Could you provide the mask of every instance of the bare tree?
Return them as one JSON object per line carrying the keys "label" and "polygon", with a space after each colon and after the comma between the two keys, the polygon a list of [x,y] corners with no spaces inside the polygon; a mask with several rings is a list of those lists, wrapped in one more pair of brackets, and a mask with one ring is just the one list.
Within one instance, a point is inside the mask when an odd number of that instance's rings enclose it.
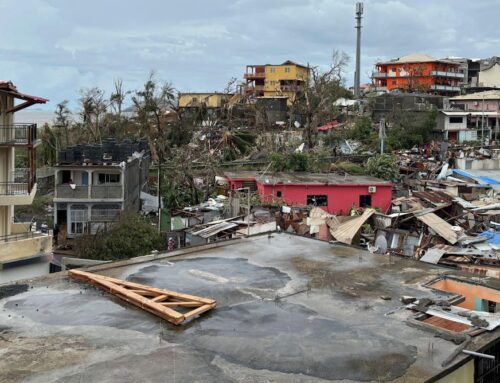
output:
{"label": "bare tree", "polygon": [[150,144],[153,156],[158,162],[162,162],[168,153],[169,145],[167,137],[166,125],[164,117],[167,111],[175,109],[175,90],[170,82],[159,83],[156,80],[152,71],[142,90],[137,90],[132,98],[136,111],[141,135],[147,134],[150,139]]}
{"label": "bare tree", "polygon": [[71,113],[68,107],[68,100],[65,100],[56,105],[54,124],[55,130],[55,141],[57,146],[56,150],[60,149],[63,146],[61,142],[61,138],[62,134],[61,129],[64,133],[65,140],[64,147],[69,146],[69,132],[71,121]]}
{"label": "bare tree", "polygon": [[110,96],[110,105],[113,109],[116,115],[120,118],[122,111],[122,107],[127,95],[131,93],[130,91],[123,91],[123,80],[119,78],[114,80],[114,92]]}
{"label": "bare tree", "polygon": [[305,129],[307,144],[310,149],[314,146],[313,133],[313,129],[317,127],[319,123],[332,118],[334,114],[333,102],[339,98],[348,94],[344,86],[344,73],[349,61],[349,57],[346,53],[335,50],[332,55],[332,62],[326,70],[322,70],[317,67],[309,67],[310,71],[310,76],[309,83],[305,90],[303,100],[298,100],[298,108],[306,118]]}
{"label": "bare tree", "polygon": [[96,87],[81,91],[81,97],[79,100],[81,108],[82,125],[84,129],[89,135],[91,140],[97,143],[101,143],[102,139],[102,120],[107,110],[109,103],[105,96],[104,91]]}

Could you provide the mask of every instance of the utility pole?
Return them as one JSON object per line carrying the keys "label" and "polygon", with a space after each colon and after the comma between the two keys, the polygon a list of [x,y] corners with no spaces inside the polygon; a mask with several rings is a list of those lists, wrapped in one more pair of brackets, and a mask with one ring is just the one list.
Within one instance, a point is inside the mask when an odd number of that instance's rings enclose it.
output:
{"label": "utility pole", "polygon": [[385,129],[385,119],[383,118],[382,117],[379,123],[379,129],[380,147],[380,154],[384,154],[384,147]]}
{"label": "utility pole", "polygon": [[481,126],[481,148],[483,148],[485,140],[484,139],[484,97],[483,97],[482,101],[482,105]]}
{"label": "utility pole", "polygon": [[355,70],[354,89],[354,95],[357,100],[360,96],[360,65],[361,43],[361,22],[363,11],[363,3],[359,1],[356,5],[356,18],[355,16],[356,22],[357,35],[356,52],[356,66]]}

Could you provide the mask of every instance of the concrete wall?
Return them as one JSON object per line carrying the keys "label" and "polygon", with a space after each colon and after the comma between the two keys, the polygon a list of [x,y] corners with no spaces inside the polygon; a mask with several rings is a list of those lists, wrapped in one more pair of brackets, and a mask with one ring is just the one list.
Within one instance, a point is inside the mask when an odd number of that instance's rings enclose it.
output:
{"label": "concrete wall", "polygon": [[469,383],[474,382],[474,362],[475,361],[471,360],[452,372],[448,375],[435,382],[437,383]]}
{"label": "concrete wall", "polygon": [[496,290],[479,285],[474,285],[469,283],[465,283],[451,279],[446,278],[438,281],[432,285],[432,288],[460,295],[465,297],[465,301],[459,304],[458,306],[466,309],[484,311],[483,301],[492,301],[500,304],[500,292]]}
{"label": "concrete wall", "polygon": [[25,233],[29,231],[30,231],[31,222],[23,222],[21,223],[12,223],[11,226],[11,234],[16,234]]}
{"label": "concrete wall", "polygon": [[50,253],[52,250],[52,236],[42,235],[41,236],[13,241],[5,242],[0,243],[0,263],[22,259],[43,253]]}
{"label": "concrete wall", "polygon": [[478,85],[484,87],[500,87],[500,65],[497,63],[492,67],[488,69],[480,71],[479,73],[478,80]]}
{"label": "concrete wall", "polygon": [[466,111],[470,112],[474,111],[497,112],[500,110],[500,99],[492,100],[484,100],[484,104],[482,99],[478,99],[476,100],[450,100],[450,104],[453,106],[463,106]]}
{"label": "concrete wall", "polygon": [[500,170],[500,158],[492,159],[470,159],[464,158],[462,159],[457,159],[456,164],[457,168],[464,170]]}

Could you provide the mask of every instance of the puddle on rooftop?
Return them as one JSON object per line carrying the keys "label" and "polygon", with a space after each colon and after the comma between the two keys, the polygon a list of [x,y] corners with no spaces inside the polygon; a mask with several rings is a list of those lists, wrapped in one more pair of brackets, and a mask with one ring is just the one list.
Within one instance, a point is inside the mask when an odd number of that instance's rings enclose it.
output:
{"label": "puddle on rooftop", "polygon": [[325,379],[348,379],[356,381],[375,381],[382,376],[390,380],[402,375],[416,359],[416,348],[359,328],[352,329],[349,325],[335,320],[321,319],[315,317],[316,313],[302,306],[281,301],[255,301],[236,305],[230,308],[219,308],[215,314],[198,321],[178,332],[163,332],[166,340],[191,346],[198,351],[208,352],[220,356],[233,363],[239,364],[255,369],[307,375]]}
{"label": "puddle on rooftop", "polygon": [[278,289],[284,287],[290,280],[289,276],[275,268],[269,267],[262,267],[249,263],[247,259],[239,258],[227,258],[207,257],[203,258],[189,259],[170,262],[169,264],[158,264],[147,266],[128,276],[127,280],[156,287],[209,298],[216,300],[219,307],[253,299],[257,297],[266,298],[274,298]]}
{"label": "puddle on rooftop", "polygon": [[25,316],[37,322],[52,325],[67,325],[71,326],[86,325],[105,326],[117,328],[134,330],[149,333],[158,332],[159,320],[154,317],[135,308],[107,294],[93,288],[82,285],[81,290],[55,290],[35,289],[21,296],[11,299],[5,303],[5,308],[13,311],[16,315]]}

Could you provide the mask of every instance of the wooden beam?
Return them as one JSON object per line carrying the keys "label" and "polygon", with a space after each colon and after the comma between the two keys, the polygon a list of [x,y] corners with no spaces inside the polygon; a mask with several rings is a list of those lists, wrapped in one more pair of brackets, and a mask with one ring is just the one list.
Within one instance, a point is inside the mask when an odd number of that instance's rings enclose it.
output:
{"label": "wooden beam", "polygon": [[[214,300],[186,294],[179,293],[167,290],[159,289],[148,286],[91,273],[86,272],[79,270],[70,270],[68,273],[71,278],[80,279],[92,284],[140,308],[164,319],[176,325],[215,307],[217,302]],[[179,312],[169,307],[193,307],[194,309],[185,314]]]}

